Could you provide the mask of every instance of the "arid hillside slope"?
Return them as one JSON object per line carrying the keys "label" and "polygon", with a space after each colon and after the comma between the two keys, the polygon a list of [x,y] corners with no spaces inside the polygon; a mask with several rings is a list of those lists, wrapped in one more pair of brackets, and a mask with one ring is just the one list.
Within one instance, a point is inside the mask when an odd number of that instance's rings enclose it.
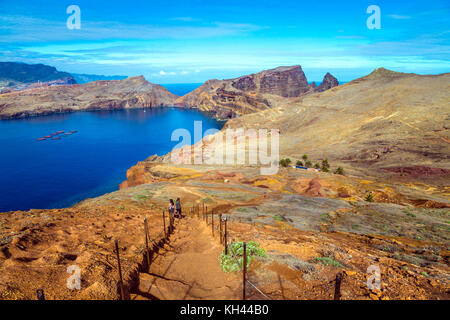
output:
{"label": "arid hillside slope", "polygon": [[[151,183],[126,188],[94,199],[88,199],[71,208],[0,213],[0,299],[36,299],[36,289],[43,288],[47,299],[118,299],[120,290],[115,244],[118,239],[126,299],[236,299],[242,296],[241,272],[223,273],[218,259],[222,250],[218,236],[218,213],[227,218],[228,242],[255,241],[266,251],[267,257],[254,260],[250,265],[248,277],[270,299],[333,299],[335,278],[338,272],[345,273],[341,288],[342,299],[449,299],[449,213],[449,208],[417,207],[410,204],[415,199],[430,198],[448,205],[449,199],[429,191],[417,191],[414,186],[389,184],[346,176],[284,168],[275,176],[260,176],[258,168],[208,167],[199,165],[181,166],[154,163],[146,169],[156,179]],[[167,208],[167,199],[181,197],[186,218],[176,222],[175,232],[163,241],[163,210]],[[81,274],[81,288],[77,290],[67,288],[68,266],[79,266]],[[379,266],[381,274],[380,289],[369,289],[367,282],[371,274],[367,271],[370,266]],[[147,216],[152,252],[149,269],[144,256],[145,240],[143,219]],[[204,203],[209,214],[208,225],[192,215],[192,207],[202,208]],[[249,285],[247,299],[265,299]],[[363,201],[368,192],[373,192],[375,202]],[[213,210],[215,214],[213,225],[210,218]]]}
{"label": "arid hillside slope", "polygon": [[[229,121],[225,128],[266,128],[280,129],[280,155],[300,159],[303,154],[308,154],[312,159],[319,160],[327,158],[338,164],[366,169],[370,168],[373,173],[382,172],[384,176],[389,172],[401,172],[422,175],[444,174],[449,172],[427,169],[428,167],[450,169],[450,74],[432,75],[423,76],[414,74],[402,74],[383,69],[378,69],[369,75],[338,87],[319,93],[309,95],[292,100],[280,100],[278,107],[247,115]],[[398,167],[418,167],[404,171]],[[387,167],[389,171],[379,171]]]}
{"label": "arid hillside slope", "polygon": [[188,107],[196,107],[203,111],[209,112],[221,119],[227,119],[242,115],[276,107],[279,102],[287,98],[299,97],[309,93],[324,91],[332,87],[339,85],[338,81],[331,74],[327,73],[322,84],[317,88],[315,84],[309,85],[301,66],[280,67],[233,79],[223,80],[209,80],[192,92],[178,99],[176,104]]}
{"label": "arid hillside slope", "polygon": [[168,106],[173,105],[177,97],[161,86],[153,84],[145,80],[143,76],[129,78],[124,80],[98,81],[82,85],[60,86],[30,89],[0,95],[0,118],[16,118],[35,115],[40,115],[61,112],[65,112],[85,110],[108,109],[115,109]]}

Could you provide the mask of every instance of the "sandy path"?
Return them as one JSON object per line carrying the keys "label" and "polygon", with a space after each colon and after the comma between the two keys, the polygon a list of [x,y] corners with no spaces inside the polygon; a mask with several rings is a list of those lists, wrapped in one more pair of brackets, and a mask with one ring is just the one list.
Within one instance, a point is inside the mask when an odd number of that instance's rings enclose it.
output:
{"label": "sandy path", "polygon": [[240,299],[241,278],[235,274],[226,274],[220,269],[219,259],[222,249],[217,239],[212,237],[210,229],[199,219],[187,217],[177,223],[176,228],[170,239],[169,244],[164,247],[152,261],[149,273],[140,273],[138,291],[131,295],[131,300],[154,299],[172,300],[185,299],[205,299],[209,300],[222,299],[227,300]]}

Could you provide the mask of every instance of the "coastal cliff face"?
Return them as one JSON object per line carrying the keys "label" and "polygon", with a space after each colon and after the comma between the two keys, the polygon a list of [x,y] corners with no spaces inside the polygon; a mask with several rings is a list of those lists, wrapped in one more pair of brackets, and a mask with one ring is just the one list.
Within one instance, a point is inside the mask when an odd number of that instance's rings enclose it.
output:
{"label": "coastal cliff face", "polygon": [[[229,120],[224,128],[280,129],[280,158],[289,157],[294,163],[306,153],[314,163],[327,159],[355,175],[366,177],[370,175],[404,181],[415,180],[434,186],[438,190],[448,184],[449,174],[450,128],[448,124],[450,105],[450,74],[432,75],[423,75],[399,73],[381,68],[364,77],[352,81],[341,86],[295,98],[280,98],[271,100],[273,107]],[[141,184],[141,176],[146,181],[152,181],[155,176],[149,175],[148,164],[156,160],[152,158],[129,170],[129,185]],[[241,88],[252,88],[252,84],[248,79],[240,78],[233,83],[240,83]],[[325,81],[317,89],[332,86],[335,81],[331,75],[327,75]],[[170,154],[158,158],[163,162],[170,162]],[[204,148],[209,144],[208,139],[204,139]],[[237,148],[245,149],[245,145],[236,145]],[[234,151],[234,146],[226,149]],[[212,85],[218,84],[215,80]]]}
{"label": "coastal cliff face", "polygon": [[[414,167],[428,167],[449,169],[450,133],[449,121],[450,99],[450,74],[432,75],[423,75],[399,73],[381,68],[366,76],[329,90],[282,102],[274,108],[227,121],[227,128],[263,128],[267,127],[280,129],[280,156],[300,159],[304,153],[314,159],[328,159],[348,167],[357,168],[360,174],[369,172],[377,175],[386,176],[385,168]],[[445,183],[447,176],[421,174],[422,178],[433,184]],[[409,170],[403,170],[403,177],[408,176]],[[330,76],[324,85],[333,81]]]}
{"label": "coastal cliff face", "polygon": [[146,81],[143,76],[129,78],[124,80],[106,81],[98,81],[80,85],[56,86],[35,88],[8,93],[0,95],[0,119],[14,118],[63,112],[79,111],[83,110],[116,109],[169,106],[173,105],[177,97],[162,86],[156,85]]}
{"label": "coastal cliff face", "polygon": [[284,98],[293,98],[302,96],[306,94],[315,92],[319,90],[324,91],[339,84],[335,78],[329,74],[325,85],[318,88],[314,85],[309,85],[301,66],[292,66],[290,67],[280,67],[254,74],[243,76],[235,79],[221,80],[210,80],[194,91],[180,98],[176,101],[177,105],[189,107],[196,107],[203,111],[210,112],[218,118],[223,119],[233,118],[239,115],[247,114],[263,110],[272,108],[276,105],[278,101]]}

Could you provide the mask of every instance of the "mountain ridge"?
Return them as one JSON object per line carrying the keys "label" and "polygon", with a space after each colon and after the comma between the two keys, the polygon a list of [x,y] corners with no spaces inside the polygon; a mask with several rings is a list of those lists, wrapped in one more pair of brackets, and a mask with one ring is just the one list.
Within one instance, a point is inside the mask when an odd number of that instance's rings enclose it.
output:
{"label": "mountain ridge", "polygon": [[199,109],[211,113],[216,117],[220,119],[229,119],[242,115],[272,108],[277,104],[276,100],[280,100],[284,98],[294,98],[316,92],[319,90],[324,91],[340,84],[331,74],[327,73],[322,84],[318,87],[314,84],[309,84],[305,75],[300,65],[293,66],[283,66],[272,69],[264,70],[260,72],[242,76],[236,78],[223,80],[213,79],[207,81],[201,86],[192,92],[181,97],[176,101],[177,105]]}
{"label": "mountain ridge", "polygon": [[173,105],[177,97],[162,86],[148,82],[143,76],[137,76],[128,78],[124,80],[97,81],[84,84],[80,84],[37,88],[6,93],[0,95],[0,119],[17,118],[63,112],[68,112],[86,110],[124,109],[129,108],[160,107]]}
{"label": "mountain ridge", "polygon": [[55,67],[42,64],[29,64],[17,62],[0,62],[0,81],[6,82],[11,81],[9,82],[22,83],[45,82],[67,78],[73,78],[70,73],[58,71]]}

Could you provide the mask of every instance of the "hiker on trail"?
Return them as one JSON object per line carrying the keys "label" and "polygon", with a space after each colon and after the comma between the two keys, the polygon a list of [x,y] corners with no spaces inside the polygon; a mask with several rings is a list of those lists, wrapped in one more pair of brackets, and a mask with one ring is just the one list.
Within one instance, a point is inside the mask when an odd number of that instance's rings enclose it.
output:
{"label": "hiker on trail", "polygon": [[169,212],[169,216],[172,217],[174,216],[175,212],[175,205],[173,199],[170,199],[169,208],[168,207]]}
{"label": "hiker on trail", "polygon": [[174,215],[178,218],[182,218],[183,216],[182,217],[182,212],[180,198],[178,197],[176,201],[176,215]]}
{"label": "hiker on trail", "polygon": [[173,232],[174,229],[173,228],[175,213],[175,207],[173,199],[170,199],[168,210],[169,212],[169,222],[170,220],[169,229],[169,233]]}

